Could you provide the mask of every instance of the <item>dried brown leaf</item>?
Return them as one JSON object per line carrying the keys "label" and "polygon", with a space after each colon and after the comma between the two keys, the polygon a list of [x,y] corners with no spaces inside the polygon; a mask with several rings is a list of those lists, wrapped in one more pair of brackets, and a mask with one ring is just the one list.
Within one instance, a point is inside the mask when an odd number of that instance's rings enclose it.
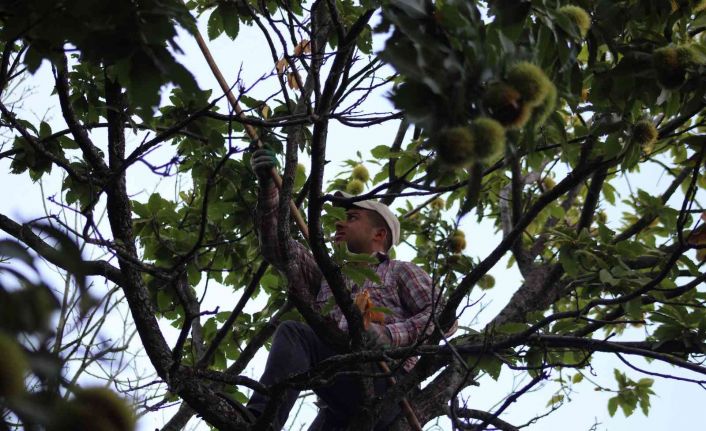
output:
{"label": "dried brown leaf", "polygon": [[287,69],[288,65],[288,64],[285,58],[283,58],[277,61],[275,66],[278,74],[280,74],[280,75]]}
{"label": "dried brown leaf", "polygon": [[302,54],[307,53],[311,53],[311,50],[310,41],[306,39],[305,39],[301,41],[294,47],[294,56],[299,58]]}
{"label": "dried brown leaf", "polygon": [[296,74],[294,72],[290,72],[289,74],[288,72],[288,85],[291,89],[298,90],[299,86],[296,78]]}

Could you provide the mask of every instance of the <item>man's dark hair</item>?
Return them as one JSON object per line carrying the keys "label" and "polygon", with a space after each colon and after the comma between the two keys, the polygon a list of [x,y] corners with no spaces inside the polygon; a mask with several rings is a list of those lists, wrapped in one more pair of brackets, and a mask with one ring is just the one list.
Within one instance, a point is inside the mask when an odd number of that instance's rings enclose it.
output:
{"label": "man's dark hair", "polygon": [[368,218],[371,225],[375,228],[380,228],[385,229],[386,235],[384,246],[386,251],[389,251],[392,245],[392,234],[390,229],[388,225],[380,214],[375,211],[371,210],[367,210]]}

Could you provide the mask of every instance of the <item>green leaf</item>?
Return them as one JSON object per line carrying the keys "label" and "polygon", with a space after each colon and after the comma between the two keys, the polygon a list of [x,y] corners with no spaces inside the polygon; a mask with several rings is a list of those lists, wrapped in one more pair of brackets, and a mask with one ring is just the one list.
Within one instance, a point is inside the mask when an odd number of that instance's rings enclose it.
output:
{"label": "green leaf", "polygon": [[349,252],[346,258],[347,262],[352,263],[358,263],[377,264],[378,262],[377,258],[372,255],[364,253],[355,253]]}
{"label": "green leaf", "polygon": [[391,2],[398,7],[412,18],[418,19],[423,18],[427,15],[425,4],[425,2],[421,0],[400,0]]}
{"label": "green leaf", "polygon": [[598,227],[598,232],[600,239],[604,242],[608,242],[615,236],[615,232],[612,230],[608,228],[603,224],[599,224]]}
{"label": "green leaf", "polygon": [[386,145],[379,145],[370,150],[371,155],[375,158],[378,159],[383,159],[388,158],[393,154],[394,154],[390,149],[390,147]]}
{"label": "green leaf", "polygon": [[226,34],[231,40],[235,40],[238,35],[239,31],[239,19],[237,7],[231,3],[222,3],[218,8],[220,14],[222,18],[222,24]]}
{"label": "green leaf", "polygon": [[634,320],[642,318],[642,301],[640,297],[638,297],[624,304],[624,308],[626,313],[629,318]]}
{"label": "green leaf", "polygon": [[202,277],[202,274],[200,270],[194,265],[188,265],[187,268],[187,276],[188,282],[190,286],[196,286],[200,281]]}
{"label": "green leaf", "polygon": [[633,414],[637,404],[637,400],[632,393],[628,392],[623,392],[618,397],[618,401],[621,408],[625,416],[628,417]]}
{"label": "green leaf", "polygon": [[648,396],[643,396],[639,398],[639,404],[642,411],[645,416],[648,416],[649,412],[650,405],[650,401]]}
{"label": "green leaf", "polygon": [[640,378],[642,379],[638,380],[637,385],[639,387],[645,388],[649,388],[653,385],[654,381],[654,379],[648,378]]}
{"label": "green leaf", "polygon": [[43,121],[40,123],[39,136],[41,138],[45,138],[51,135],[52,134],[52,130],[50,126],[50,125]]}
{"label": "green leaf", "polygon": [[21,246],[18,242],[10,240],[0,240],[0,255],[4,258],[15,258],[20,260],[29,266],[33,265],[33,257],[29,254],[25,248]]}
{"label": "green leaf", "polygon": [[160,311],[164,311],[170,309],[172,306],[172,298],[163,291],[161,290],[157,292],[157,302],[158,308]]}
{"label": "green leaf", "polygon": [[276,275],[271,273],[267,273],[260,279],[260,283],[263,288],[268,289],[273,289],[279,286],[279,277]]}
{"label": "green leaf", "polygon": [[601,282],[605,284],[615,285],[619,282],[612,275],[609,271],[605,269],[601,269],[599,272],[599,278]]}
{"label": "green leaf", "polygon": [[525,361],[527,365],[529,374],[535,377],[541,372],[541,367],[544,362],[544,353],[541,349],[533,347],[529,349],[525,355]]}
{"label": "green leaf", "polygon": [[378,284],[381,282],[379,277],[376,272],[369,268],[358,266],[360,265],[344,265],[341,269],[342,273],[359,286],[361,286],[368,280]]}
{"label": "green leaf", "polygon": [[565,271],[568,275],[573,276],[579,273],[580,269],[578,262],[571,256],[569,250],[564,250],[566,251],[560,252],[559,260]]}
{"label": "green leaf", "polygon": [[217,38],[224,30],[223,20],[220,12],[220,8],[215,8],[212,12],[208,20],[207,25],[207,33],[209,40],[213,40]]}
{"label": "green leaf", "polygon": [[[493,380],[497,381],[501,373],[503,362],[491,355],[483,355],[478,362],[478,368],[488,373],[488,374]],[[469,362],[471,364],[475,363],[475,358],[471,358]]]}
{"label": "green leaf", "polygon": [[241,392],[236,389],[234,389],[232,393],[234,397],[239,403],[244,405],[247,404],[248,400],[247,396]]}
{"label": "green leaf", "polygon": [[77,143],[73,140],[65,136],[61,136],[57,138],[60,145],[63,149],[78,149],[79,147]]}
{"label": "green leaf", "polygon": [[37,49],[35,45],[30,44],[28,49],[24,57],[24,62],[27,68],[27,71],[33,74],[38,70],[42,63],[44,59],[44,55]]}
{"label": "green leaf", "polygon": [[511,323],[506,323],[500,326],[495,329],[498,333],[509,334],[518,333],[524,331],[531,326],[525,323],[513,322],[509,322]]}
{"label": "green leaf", "polygon": [[608,411],[610,416],[613,417],[615,414],[617,410],[618,406],[618,398],[617,396],[609,399],[608,404]]}
{"label": "green leaf", "polygon": [[602,192],[604,197],[611,205],[615,205],[616,201],[616,190],[610,183],[606,182],[605,182],[602,188]]}
{"label": "green leaf", "polygon": [[549,400],[546,405],[548,407],[554,406],[563,402],[564,398],[564,394],[554,394]]}

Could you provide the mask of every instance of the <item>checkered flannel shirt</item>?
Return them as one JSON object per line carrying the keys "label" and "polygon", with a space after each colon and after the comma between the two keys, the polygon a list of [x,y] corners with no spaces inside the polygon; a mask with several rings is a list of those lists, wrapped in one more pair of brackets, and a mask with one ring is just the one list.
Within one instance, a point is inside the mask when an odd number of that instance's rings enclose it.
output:
{"label": "checkered flannel shirt", "polygon": [[[432,281],[428,274],[417,266],[408,262],[389,259],[387,255],[378,252],[378,263],[375,270],[381,281],[379,284],[367,279],[363,286],[358,286],[347,278],[346,283],[352,298],[364,289],[368,289],[373,304],[377,307],[385,307],[391,311],[385,314],[385,327],[389,330],[392,337],[392,346],[408,346],[416,342],[423,333],[430,334],[434,326],[430,321],[433,299],[438,297],[438,292],[434,291]],[[337,322],[340,329],[347,331],[347,322],[341,310],[335,303],[332,292],[309,250],[299,242],[291,240],[290,247],[292,258],[298,262],[298,267],[312,292],[318,292],[315,305],[319,311],[330,310],[329,315]],[[261,250],[265,258],[276,268],[283,271],[285,264],[277,246],[277,220],[278,190],[272,186],[259,191],[257,224],[260,237]],[[405,369],[410,370],[416,362],[416,358],[409,358],[404,365]]]}

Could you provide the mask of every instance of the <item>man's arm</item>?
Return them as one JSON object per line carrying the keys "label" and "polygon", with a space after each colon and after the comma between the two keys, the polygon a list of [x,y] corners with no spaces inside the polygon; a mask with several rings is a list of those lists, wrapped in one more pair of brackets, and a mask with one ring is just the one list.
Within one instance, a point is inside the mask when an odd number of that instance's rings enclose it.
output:
{"label": "man's arm", "polygon": [[[271,172],[276,164],[274,153],[268,150],[257,150],[252,154],[251,165],[258,178],[259,188],[258,194],[256,225],[258,232],[261,251],[265,260],[282,272],[285,272],[286,263],[278,248],[277,228],[278,224],[277,215],[279,195],[271,176]],[[289,241],[291,254],[291,258],[297,262],[297,267],[315,296],[321,281],[321,273],[310,252],[300,243],[290,238]]]}
{"label": "man's arm", "polygon": [[413,264],[406,262],[399,262],[397,279],[399,295],[403,308],[410,313],[409,318],[400,322],[386,325],[392,336],[392,346],[407,346],[413,344],[422,336],[431,334],[434,329],[434,322],[430,321],[432,309],[440,311],[443,305],[439,299],[440,293],[438,288],[432,289],[432,279],[425,271]]}

